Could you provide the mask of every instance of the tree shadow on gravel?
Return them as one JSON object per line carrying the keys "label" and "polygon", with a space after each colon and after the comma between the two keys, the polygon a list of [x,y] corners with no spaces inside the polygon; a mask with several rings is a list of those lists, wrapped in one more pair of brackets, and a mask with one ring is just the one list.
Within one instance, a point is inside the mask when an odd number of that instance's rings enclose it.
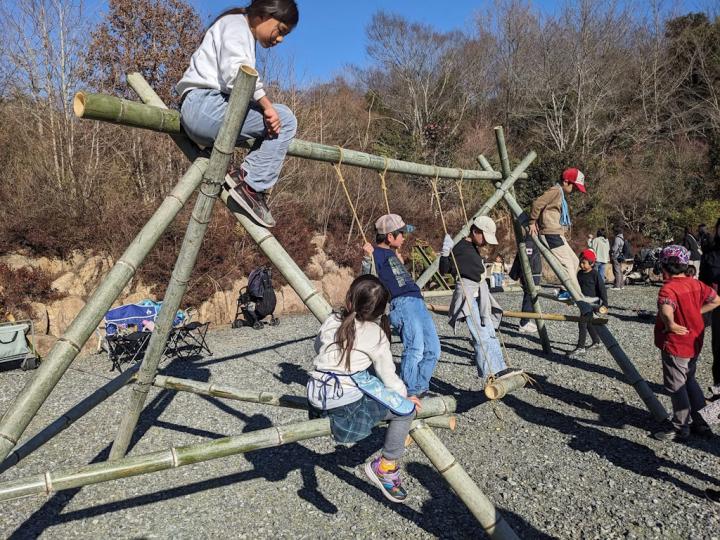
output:
{"label": "tree shadow on gravel", "polygon": [[641,476],[670,483],[682,490],[696,497],[704,497],[703,491],[670,474],[667,470],[672,470],[695,478],[705,483],[720,485],[719,480],[681,463],[677,463],[656,454],[654,450],[642,444],[609,434],[599,429],[587,425],[587,420],[574,418],[551,409],[532,405],[512,395],[504,398],[504,403],[515,411],[525,421],[550,428],[571,437],[567,444],[569,448],[582,452],[593,452],[612,463],[616,466]]}

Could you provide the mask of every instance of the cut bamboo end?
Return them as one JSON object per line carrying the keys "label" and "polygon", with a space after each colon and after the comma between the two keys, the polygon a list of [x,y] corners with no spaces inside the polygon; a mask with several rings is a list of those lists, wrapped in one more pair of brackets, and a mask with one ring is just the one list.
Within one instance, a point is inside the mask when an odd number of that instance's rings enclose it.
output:
{"label": "cut bamboo end", "polygon": [[85,106],[86,102],[85,93],[83,92],[77,92],[74,97],[73,102],[73,110],[77,118],[83,118],[85,110]]}
{"label": "cut bamboo end", "polygon": [[259,75],[257,71],[252,67],[248,65],[241,65],[240,69],[245,73],[250,76],[253,77],[258,77]]}
{"label": "cut bamboo end", "polygon": [[484,391],[487,398],[491,400],[498,400],[514,390],[524,387],[527,382],[527,376],[523,373],[518,373],[487,384]]}

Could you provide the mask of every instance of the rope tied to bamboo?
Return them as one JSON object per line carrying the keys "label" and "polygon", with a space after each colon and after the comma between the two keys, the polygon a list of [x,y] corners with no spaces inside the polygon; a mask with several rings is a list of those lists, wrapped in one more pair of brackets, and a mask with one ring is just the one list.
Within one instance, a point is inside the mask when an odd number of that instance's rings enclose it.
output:
{"label": "rope tied to bamboo", "polygon": [[464,200],[462,185],[464,174],[464,169],[459,169],[460,179],[456,182],[457,190],[458,188],[459,197],[463,214],[465,224],[469,222],[469,221]]}
{"label": "rope tied to bamboo", "polygon": [[341,146],[336,146],[339,152],[339,160],[337,164],[332,164],[332,165],[336,172],[339,182],[342,187],[346,197],[347,202],[351,210],[353,218],[361,234],[364,243],[368,243],[363,227],[360,221],[354,204],[353,203],[346,184],[346,181],[342,172],[341,168],[343,160],[343,150]]}
{"label": "rope tied to bamboo", "polygon": [[382,190],[386,207],[387,213],[390,214],[390,209],[388,197],[388,189],[386,183],[386,175],[389,165],[387,157],[383,156],[384,162],[384,169],[382,173],[378,173],[380,178],[381,184],[381,190]]}

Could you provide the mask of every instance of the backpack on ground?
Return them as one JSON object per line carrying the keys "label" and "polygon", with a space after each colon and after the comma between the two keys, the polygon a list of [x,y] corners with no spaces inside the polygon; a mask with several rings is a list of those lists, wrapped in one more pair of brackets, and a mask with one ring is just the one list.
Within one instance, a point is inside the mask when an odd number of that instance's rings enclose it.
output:
{"label": "backpack on ground", "polygon": [[626,261],[634,259],[634,254],[631,243],[627,239],[623,238],[624,242],[622,248],[622,258]]}
{"label": "backpack on ground", "polygon": [[270,317],[269,325],[278,325],[279,320],[273,316],[277,301],[275,292],[272,285],[271,269],[263,266],[252,271],[248,278],[248,285],[240,290],[235,318],[232,327],[237,328],[244,326],[250,326],[256,329],[261,329],[264,325],[263,319]]}

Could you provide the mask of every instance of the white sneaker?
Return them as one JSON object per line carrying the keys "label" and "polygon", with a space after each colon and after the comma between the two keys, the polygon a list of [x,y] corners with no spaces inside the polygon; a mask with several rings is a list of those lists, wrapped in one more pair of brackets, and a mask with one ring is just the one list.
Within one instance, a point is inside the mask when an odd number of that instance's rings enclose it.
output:
{"label": "white sneaker", "polygon": [[537,328],[536,324],[532,322],[529,322],[524,325],[520,325],[518,331],[523,334],[533,334],[537,332]]}

